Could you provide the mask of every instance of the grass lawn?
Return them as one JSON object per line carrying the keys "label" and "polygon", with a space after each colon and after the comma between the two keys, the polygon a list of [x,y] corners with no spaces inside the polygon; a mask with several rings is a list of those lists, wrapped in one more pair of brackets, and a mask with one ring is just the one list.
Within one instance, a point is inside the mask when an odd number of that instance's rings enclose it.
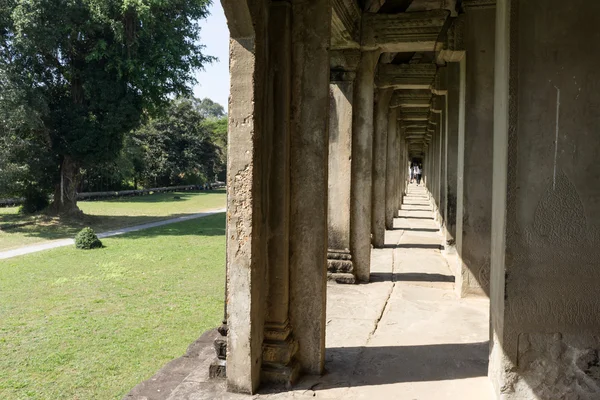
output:
{"label": "grass lawn", "polygon": [[[65,219],[51,218],[42,215],[34,216],[25,216],[18,214],[18,207],[0,208],[0,251],[7,250],[52,239],[67,238],[73,237],[82,227],[89,226],[99,232],[161,220],[212,209],[225,207],[226,201],[225,190],[217,190],[210,192],[177,192],[99,201],[83,201],[78,203],[80,208],[85,214],[83,218],[77,219]],[[2,230],[3,226],[18,224],[23,222],[31,224]]]}
{"label": "grass lawn", "polygon": [[223,213],[203,218],[136,232],[103,240],[105,248],[94,250],[77,250],[71,247],[55,249],[0,261],[0,400],[22,399],[120,399],[138,383],[150,377],[167,362],[184,354],[187,347],[204,331],[218,325],[222,319],[225,271],[225,217]]}

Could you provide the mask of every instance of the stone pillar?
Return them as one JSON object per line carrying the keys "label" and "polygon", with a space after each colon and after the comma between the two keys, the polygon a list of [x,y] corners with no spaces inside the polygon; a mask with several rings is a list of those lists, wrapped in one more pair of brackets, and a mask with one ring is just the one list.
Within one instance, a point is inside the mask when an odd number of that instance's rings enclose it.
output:
{"label": "stone pillar", "polygon": [[351,218],[351,250],[354,254],[353,263],[357,279],[362,282],[368,282],[370,278],[371,228],[372,180],[373,134],[374,86],[374,74],[379,55],[378,51],[362,52],[357,72],[354,95],[352,159]]}
{"label": "stone pillar", "polygon": [[467,10],[465,22],[466,74],[466,113],[464,137],[464,146],[461,150],[464,164],[463,176],[459,183],[458,191],[462,198],[462,207],[457,209],[457,247],[460,275],[457,279],[457,291],[462,296],[470,294],[489,293],[489,283],[492,198],[491,187],[488,183],[492,180],[493,91],[495,9],[491,7],[482,7],[480,1],[463,3]]}
{"label": "stone pillar", "polygon": [[388,134],[389,103],[394,89],[388,88],[386,89],[378,89],[376,94],[375,105],[374,132],[373,148],[372,195],[372,216],[371,225],[373,246],[377,248],[382,248],[385,243],[385,223],[386,175]]}
{"label": "stone pillar", "polygon": [[287,1],[271,2],[269,22],[269,76],[268,97],[270,106],[268,119],[269,125],[269,141],[272,150],[268,159],[268,170],[267,193],[268,198],[267,223],[268,228],[267,245],[267,268],[269,290],[267,296],[263,350],[262,381],[266,381],[290,384],[295,381],[299,373],[299,364],[294,358],[298,348],[289,319],[290,279],[289,251],[290,227],[290,117],[292,56],[291,37],[291,17],[292,5]]}
{"label": "stone pillar", "polygon": [[457,177],[458,159],[459,115],[462,114],[464,122],[464,101],[461,101],[461,94],[464,99],[464,80],[461,80],[461,65],[464,67],[464,61],[447,63],[448,82],[447,107],[447,119],[446,162],[447,188],[446,202],[445,242],[446,249],[454,249],[456,233],[457,195]]}
{"label": "stone pillar", "polygon": [[397,119],[398,151],[401,155],[402,153],[400,164],[398,178],[397,201],[395,216],[399,216],[399,211],[402,207],[403,199],[406,194],[408,178],[408,164],[410,161],[408,155],[407,144],[405,136],[405,131],[406,129],[402,120]]}
{"label": "stone pillar", "polygon": [[503,399],[600,399],[600,303],[599,299],[600,273],[598,262],[600,255],[600,170],[597,163],[600,150],[599,122],[597,111],[600,107],[600,74],[598,53],[590,50],[590,44],[600,41],[599,29],[600,3],[587,1],[534,0],[530,1],[498,0],[495,82],[495,104],[491,291],[492,349],[489,368],[496,395]]}
{"label": "stone pillar", "polygon": [[356,283],[351,252],[350,237],[351,227],[350,223],[351,171],[352,149],[352,125],[355,67],[361,53],[357,52],[340,52],[332,57],[332,64],[330,90],[329,142],[328,191],[328,277],[340,283]]}
{"label": "stone pillar", "polygon": [[444,100],[444,96],[438,96],[438,102],[436,111],[438,123],[438,150],[437,154],[438,162],[438,166],[436,170],[438,178],[437,186],[438,208],[437,216],[440,227],[443,226],[444,221],[443,217],[444,201],[444,177],[445,171],[444,164],[445,162],[444,157],[445,129],[443,109]]}
{"label": "stone pillar", "polygon": [[397,213],[398,196],[402,190],[400,179],[400,174],[402,163],[402,153],[399,149],[398,143],[397,112],[397,108],[390,108],[388,115],[387,154],[385,197],[385,225],[386,229],[393,229],[393,220]]}
{"label": "stone pillar", "polygon": [[329,82],[330,78],[329,51],[331,24],[331,0],[314,0],[310,2],[292,0],[292,101],[291,105],[290,200],[290,280],[291,284],[290,299],[290,318],[299,347],[297,358],[304,373],[319,374],[323,372],[325,349],[327,262],[327,193],[328,136]]}
{"label": "stone pillar", "polygon": [[264,196],[266,180],[263,152],[270,147],[265,139],[266,123],[263,111],[266,107],[265,90],[267,57],[265,9],[254,4],[251,8],[246,1],[223,0],[222,4],[226,14],[230,31],[230,58],[231,90],[228,117],[229,121],[227,183],[227,319],[229,330],[227,338],[227,387],[229,391],[253,393],[260,384],[265,301],[264,294],[267,290],[265,276],[266,233],[264,205],[266,201]]}
{"label": "stone pillar", "polygon": [[222,0],[231,34],[230,51],[231,95],[229,106],[227,241],[227,389],[234,392],[255,393],[261,382],[270,381],[291,384],[300,370],[314,374],[322,373],[324,359],[326,284],[329,43],[331,8],[330,0],[317,0],[307,4],[297,1],[275,1],[268,4],[242,1]]}

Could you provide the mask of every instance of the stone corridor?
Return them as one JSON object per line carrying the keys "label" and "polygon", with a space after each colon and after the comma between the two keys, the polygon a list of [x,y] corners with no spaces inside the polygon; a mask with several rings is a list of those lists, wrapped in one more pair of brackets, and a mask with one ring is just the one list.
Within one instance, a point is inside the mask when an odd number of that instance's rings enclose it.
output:
{"label": "stone corridor", "polygon": [[267,396],[268,399],[314,398],[354,400],[363,399],[469,399],[480,400],[491,399],[491,388],[487,378],[489,302],[485,297],[457,298],[454,289],[454,278],[440,249],[442,237],[434,220],[431,206],[423,186],[410,185],[399,218],[394,219],[394,229],[386,231],[386,243],[384,249],[373,249],[371,283],[356,285],[328,285],[326,348],[326,375],[320,378],[308,377],[301,380],[292,392]]}
{"label": "stone corridor", "polygon": [[226,393],[223,381],[209,381],[207,364],[211,359],[211,340],[206,341],[204,351],[200,351],[195,367],[180,375],[182,381],[170,389],[159,381],[173,379],[173,374],[167,371],[157,374],[155,384],[139,387],[128,399],[144,400],[263,399],[275,400],[316,398],[348,400],[371,399],[441,399],[482,400],[491,399],[491,388],[487,378],[489,301],[486,297],[459,298],[454,291],[454,278],[445,258],[440,251],[442,236],[434,219],[431,205],[425,187],[413,185],[409,186],[399,217],[394,219],[394,229],[386,231],[385,247],[372,251],[372,274],[370,283],[355,285],[327,284],[326,374],[321,377],[305,376],[288,392],[270,392],[267,386],[257,395],[251,396]]}
{"label": "stone corridor", "polygon": [[[221,0],[230,32],[230,93],[228,123],[226,285],[224,319],[217,334],[213,331],[194,344],[186,362],[196,362],[199,348],[204,352],[202,376],[225,377],[228,393],[258,394],[272,384],[292,388],[291,394],[279,393],[273,397],[388,398],[484,398],[485,393],[502,400],[600,399],[600,267],[600,172],[597,161],[600,150],[600,102],[598,56],[589,46],[600,41],[600,1],[580,0]],[[190,395],[171,399],[214,399],[202,387],[216,387],[224,383],[202,383],[195,377],[189,379]],[[406,186],[410,167],[423,178],[424,186]],[[170,392],[178,382],[155,386]],[[314,382],[305,376],[325,376]]]}

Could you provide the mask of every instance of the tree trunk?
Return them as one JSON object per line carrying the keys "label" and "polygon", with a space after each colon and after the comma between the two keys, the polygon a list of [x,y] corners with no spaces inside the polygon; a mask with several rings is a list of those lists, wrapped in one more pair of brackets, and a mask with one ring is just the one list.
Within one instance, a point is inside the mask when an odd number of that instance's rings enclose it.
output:
{"label": "tree trunk", "polygon": [[64,156],[61,164],[60,173],[60,181],[56,186],[53,202],[51,209],[56,215],[74,215],[81,214],[81,210],[77,207],[77,187],[80,176],[78,164],[69,156]]}

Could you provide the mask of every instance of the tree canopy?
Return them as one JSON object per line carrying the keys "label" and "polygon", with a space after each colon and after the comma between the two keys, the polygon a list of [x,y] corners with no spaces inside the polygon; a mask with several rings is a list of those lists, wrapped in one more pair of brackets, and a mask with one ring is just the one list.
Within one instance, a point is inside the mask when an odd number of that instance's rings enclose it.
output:
{"label": "tree canopy", "polygon": [[[153,115],[166,105],[171,95],[188,95],[194,82],[193,72],[213,59],[204,54],[200,42],[198,21],[207,15],[208,0],[5,0],[0,9],[0,86],[0,123],[10,128],[2,131],[2,139],[12,146],[25,143],[40,145],[46,149],[45,168],[56,172],[51,181],[55,188],[54,205],[57,213],[77,212],[75,195],[81,168],[116,159],[122,149],[125,134],[138,126],[145,114]],[[13,115],[14,109],[21,110]]]}

